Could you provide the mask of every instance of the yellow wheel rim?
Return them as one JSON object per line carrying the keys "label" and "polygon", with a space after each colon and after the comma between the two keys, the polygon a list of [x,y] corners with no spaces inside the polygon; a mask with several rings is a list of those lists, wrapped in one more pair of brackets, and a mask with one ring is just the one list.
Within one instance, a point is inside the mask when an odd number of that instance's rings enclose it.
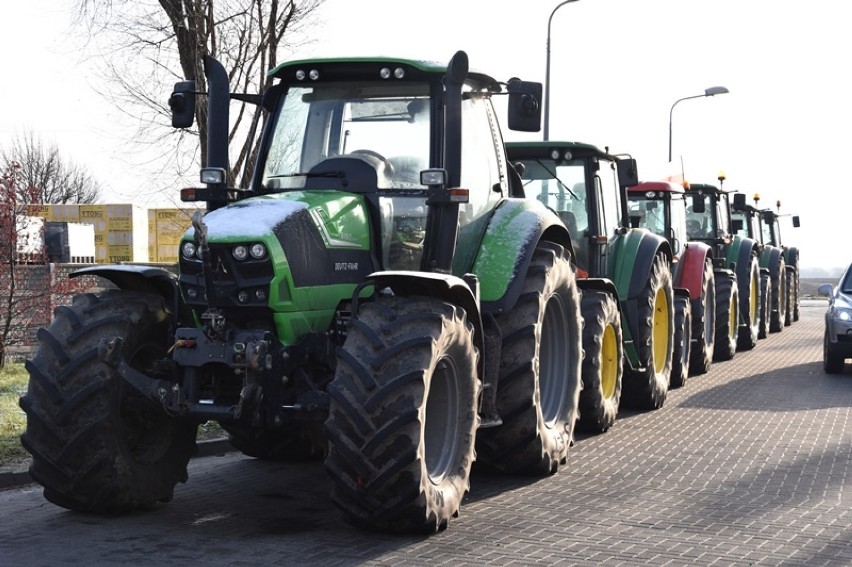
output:
{"label": "yellow wheel rim", "polygon": [[753,325],[756,323],[758,315],[759,287],[759,280],[756,274],[753,274],[751,283],[750,304],[750,324]]}
{"label": "yellow wheel rim", "polygon": [[603,333],[601,354],[602,358],[601,365],[601,386],[604,399],[609,399],[614,396],[618,377],[618,340],[613,325],[607,325]]}
{"label": "yellow wheel rim", "polygon": [[653,342],[652,348],[654,369],[656,373],[660,373],[664,371],[669,347],[670,327],[668,298],[663,288],[658,289],[655,297],[653,319],[653,330],[652,334]]}
{"label": "yellow wheel rim", "polygon": [[731,298],[731,306],[729,310],[729,337],[731,341],[735,340],[737,331],[738,321],[738,309],[732,293]]}

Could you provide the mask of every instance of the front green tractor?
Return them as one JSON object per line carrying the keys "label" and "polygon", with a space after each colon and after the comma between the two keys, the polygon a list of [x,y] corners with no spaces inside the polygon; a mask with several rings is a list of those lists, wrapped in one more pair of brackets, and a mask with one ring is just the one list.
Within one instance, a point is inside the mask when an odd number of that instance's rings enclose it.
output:
{"label": "front green tractor", "polygon": [[[508,95],[509,128],[531,131],[539,129],[541,85],[513,79],[505,83],[468,69],[467,55],[459,51],[447,65],[395,59],[324,59],[285,63],[269,72],[277,82],[260,97],[230,95],[224,68],[212,58],[204,60],[209,87],[208,162],[201,175],[206,187],[181,191],[184,201],[206,201],[207,212],[196,216],[180,245],[180,276],[148,266],[96,266],[75,273],[108,278],[119,290],[78,298],[72,307],[58,310],[51,327],[38,333],[42,344],[29,366],[31,386],[20,402],[29,417],[23,442],[33,456],[32,474],[50,501],[73,510],[107,513],[129,512],[171,499],[175,483],[185,481],[198,423],[215,419],[230,433],[232,444],[249,456],[278,460],[325,459],[335,502],[353,524],[370,529],[399,532],[441,530],[459,511],[475,456],[497,470],[548,475],[566,461],[576,419],[582,354],[580,308],[568,230],[544,205],[517,197],[520,181],[509,170],[491,96]],[[258,101],[266,119],[252,184],[243,190],[226,186],[229,100]],[[195,85],[182,81],[170,100],[175,127],[190,127],[195,109]]]}
{"label": "front green tractor", "polygon": [[626,187],[638,183],[635,160],[620,158],[589,144],[547,141],[511,143],[507,145],[510,160],[520,172],[527,198],[541,202],[560,216],[570,232],[583,295],[585,329],[583,346],[585,351],[580,411],[581,427],[599,433],[612,425],[620,403],[640,409],[654,409],[662,406],[668,391],[672,366],[674,322],[674,295],[671,270],[672,253],[669,242],[645,229],[631,228],[628,221]]}

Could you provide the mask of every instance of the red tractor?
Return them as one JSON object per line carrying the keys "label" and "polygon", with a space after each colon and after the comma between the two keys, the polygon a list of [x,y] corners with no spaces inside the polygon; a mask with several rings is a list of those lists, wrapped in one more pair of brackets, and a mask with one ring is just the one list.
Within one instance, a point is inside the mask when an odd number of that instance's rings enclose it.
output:
{"label": "red tractor", "polygon": [[675,333],[671,387],[682,386],[689,375],[702,374],[709,370],[713,357],[714,348],[716,303],[712,248],[704,242],[689,240],[687,233],[685,192],[682,186],[666,181],[645,181],[628,189],[630,221],[633,226],[645,228],[669,240],[673,254],[672,272],[676,298]]}

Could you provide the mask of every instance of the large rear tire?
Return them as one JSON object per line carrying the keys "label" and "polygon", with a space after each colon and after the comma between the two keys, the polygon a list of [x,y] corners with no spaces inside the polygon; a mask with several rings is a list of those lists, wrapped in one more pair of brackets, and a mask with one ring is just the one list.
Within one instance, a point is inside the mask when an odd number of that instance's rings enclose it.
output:
{"label": "large rear tire", "polygon": [[716,320],[717,324],[715,338],[714,361],[725,361],[730,360],[735,356],[737,340],[737,331],[739,318],[738,313],[738,289],[735,276],[721,273],[716,276]]}
{"label": "large rear tire", "polygon": [[692,343],[691,338],[692,323],[691,310],[691,304],[688,298],[675,297],[674,337],[673,342],[674,346],[670,384],[670,388],[676,389],[682,387],[686,384],[689,374],[689,362]]}
{"label": "large rear tire", "polygon": [[769,329],[770,333],[782,332],[786,318],[787,293],[786,286],[786,266],[783,257],[779,257],[777,262],[770,266],[770,306]]}
{"label": "large rear tire", "polygon": [[672,365],[674,325],[674,307],[672,278],[668,260],[661,254],[656,254],[644,286],[637,300],[637,335],[634,339],[641,369],[625,369],[623,401],[635,408],[645,410],[657,409],[663,406],[669,387]]}
{"label": "large rear tire", "polygon": [[187,462],[196,449],[195,440],[197,424],[168,416],[127,385],[115,369],[100,360],[97,347],[102,338],[119,338],[123,340],[122,358],[132,367],[148,375],[154,374],[156,361],[165,358],[170,342],[170,314],[166,303],[161,296],[131,291],[108,291],[99,295],[89,294],[75,297],[71,307],[58,307],[50,327],[38,332],[40,345],[34,359],[25,363],[30,375],[28,391],[19,403],[27,415],[27,428],[22,437],[22,444],[32,454],[31,477],[44,487],[44,496],[53,503],[72,510],[108,514],[124,513],[153,506],[158,502],[171,500],[176,483],[187,481]]}
{"label": "large rear tire", "polygon": [[615,421],[618,411],[622,388],[623,370],[623,341],[620,315],[616,299],[609,293],[592,290],[584,290],[582,298],[583,338],[582,388],[579,400],[579,418],[578,427],[583,431],[591,433],[602,433],[608,430]]}
{"label": "large rear tire", "polygon": [[790,326],[794,320],[794,315],[798,308],[798,283],[797,272],[794,266],[787,265],[785,271],[786,301],[786,309],[784,321],[784,326]]}
{"label": "large rear tire", "polygon": [[481,430],[477,441],[477,457],[489,467],[507,472],[535,475],[553,474],[566,462],[578,415],[578,406],[581,384],[582,341],[579,297],[573,268],[563,248],[549,243],[541,243],[534,252],[517,304],[497,319],[503,337],[497,393],[497,410],[503,425]]}
{"label": "large rear tire", "polygon": [[708,257],[704,264],[700,297],[691,301],[692,321],[692,337],[693,343],[690,355],[690,374],[694,375],[703,374],[709,371],[713,358],[715,339],[715,330],[716,290],[712,262]]}
{"label": "large rear tire", "polygon": [[473,327],[463,309],[433,298],[385,296],[364,303],[350,324],[344,345],[338,351],[337,369],[329,390],[331,405],[325,427],[330,449],[324,464],[333,482],[332,499],[350,522],[359,527],[386,532],[435,532],[443,529],[458,512],[464,495],[469,489],[470,468],[475,457],[474,442],[479,421],[477,403],[480,384],[477,374],[478,353],[473,342]]}
{"label": "large rear tire", "polygon": [[738,274],[739,313],[742,324],[738,326],[737,349],[741,351],[751,350],[757,345],[760,323],[760,273],[758,260],[756,256],[752,255],[747,272],[739,272],[744,276],[742,280]]}

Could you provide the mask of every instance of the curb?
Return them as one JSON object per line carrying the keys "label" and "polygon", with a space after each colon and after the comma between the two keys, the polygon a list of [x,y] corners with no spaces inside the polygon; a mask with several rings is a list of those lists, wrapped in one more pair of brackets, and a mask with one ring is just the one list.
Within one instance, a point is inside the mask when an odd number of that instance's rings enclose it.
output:
{"label": "curb", "polygon": [[[192,458],[197,458],[213,456],[220,456],[236,450],[228,441],[227,438],[222,438],[197,442],[198,451]],[[34,482],[28,471],[27,469],[23,471],[5,472],[0,474],[0,491],[11,489],[33,484]]]}

